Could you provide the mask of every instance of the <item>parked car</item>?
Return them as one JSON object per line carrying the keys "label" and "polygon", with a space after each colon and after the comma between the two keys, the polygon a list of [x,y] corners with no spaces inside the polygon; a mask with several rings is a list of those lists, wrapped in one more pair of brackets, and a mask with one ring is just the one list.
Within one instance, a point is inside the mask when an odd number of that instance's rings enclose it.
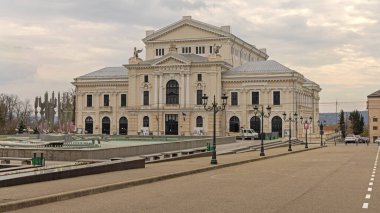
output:
{"label": "parked car", "polygon": [[258,138],[259,134],[252,129],[247,129],[241,128],[240,133],[240,137],[238,138],[250,139],[252,140]]}
{"label": "parked car", "polygon": [[362,143],[369,143],[369,138],[365,137],[360,137],[359,142]]}
{"label": "parked car", "polygon": [[356,137],[354,136],[356,135],[347,135],[345,139],[345,143],[357,143],[358,142],[358,138]]}
{"label": "parked car", "polygon": [[378,138],[375,140],[376,141],[374,142],[379,144],[380,142],[380,138]]}

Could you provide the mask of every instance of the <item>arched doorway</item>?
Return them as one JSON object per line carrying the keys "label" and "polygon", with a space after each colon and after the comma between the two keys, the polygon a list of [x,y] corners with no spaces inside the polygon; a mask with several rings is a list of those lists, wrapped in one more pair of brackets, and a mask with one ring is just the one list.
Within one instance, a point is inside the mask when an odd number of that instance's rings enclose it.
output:
{"label": "arched doorway", "polygon": [[122,135],[127,135],[128,133],[128,121],[126,117],[121,117],[119,120],[119,134]]}
{"label": "arched doorway", "polygon": [[280,138],[281,136],[282,138],[282,119],[278,116],[276,116],[272,118],[272,132],[278,132]]}
{"label": "arched doorway", "polygon": [[261,119],[257,116],[253,116],[250,120],[250,129],[253,129],[255,132],[260,133],[261,131]]}
{"label": "arched doorway", "polygon": [[179,104],[179,86],[178,82],[174,80],[169,80],[166,86],[166,104]]}
{"label": "arched doorway", "polygon": [[178,114],[166,114],[165,117],[165,135],[178,135]]}
{"label": "arched doorway", "polygon": [[110,119],[108,117],[104,117],[102,120],[102,134],[106,134],[109,135],[110,133]]}
{"label": "arched doorway", "polygon": [[85,134],[93,134],[93,121],[92,116],[91,118],[90,116],[86,118],[85,121]]}
{"label": "arched doorway", "polygon": [[232,132],[239,132],[240,128],[240,122],[238,117],[234,116],[230,118],[229,125],[229,131]]}

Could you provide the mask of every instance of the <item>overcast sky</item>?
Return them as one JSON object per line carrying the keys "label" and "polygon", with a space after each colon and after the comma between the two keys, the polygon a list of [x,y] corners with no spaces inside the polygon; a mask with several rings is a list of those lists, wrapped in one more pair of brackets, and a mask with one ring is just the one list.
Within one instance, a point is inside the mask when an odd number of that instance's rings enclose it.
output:
{"label": "overcast sky", "polygon": [[133,52],[133,47],[143,48],[144,44],[141,40],[145,35],[145,30],[162,28],[179,20],[184,16],[191,16],[195,19],[217,26],[230,25],[233,34],[260,48],[266,48],[271,59],[299,72],[320,85],[322,89],[320,103],[322,112],[335,112],[335,101],[338,100],[338,109],[343,108],[346,112],[354,109],[365,110],[366,96],[380,89],[380,0],[301,0],[297,1],[287,0],[217,0],[213,1],[197,0],[71,0],[0,0],[0,93],[16,94],[22,99],[28,98],[33,101],[35,96],[41,96],[46,91],[68,91],[74,86],[70,85],[74,78],[107,66],[119,66],[127,63]]}

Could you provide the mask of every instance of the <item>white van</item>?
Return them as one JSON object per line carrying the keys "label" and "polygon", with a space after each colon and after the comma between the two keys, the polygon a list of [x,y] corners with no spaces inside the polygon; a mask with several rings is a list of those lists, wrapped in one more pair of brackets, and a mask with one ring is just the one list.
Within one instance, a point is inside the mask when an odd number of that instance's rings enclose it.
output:
{"label": "white van", "polygon": [[240,136],[245,139],[255,139],[259,137],[257,136],[259,136],[257,132],[256,132],[252,129],[247,129],[241,128],[240,132]]}

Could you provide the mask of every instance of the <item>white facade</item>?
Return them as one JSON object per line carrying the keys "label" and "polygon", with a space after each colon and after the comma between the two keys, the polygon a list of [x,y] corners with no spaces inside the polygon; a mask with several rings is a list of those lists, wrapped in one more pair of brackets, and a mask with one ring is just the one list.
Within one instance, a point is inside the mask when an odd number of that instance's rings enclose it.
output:
{"label": "white facade", "polygon": [[[135,57],[130,58],[129,63],[123,67],[105,68],[74,79],[77,94],[76,111],[76,124],[78,128],[83,130],[92,128],[92,133],[121,134],[128,134],[132,135],[143,133],[158,135],[177,135],[212,134],[212,113],[204,110],[200,97],[204,94],[208,94],[210,104],[215,96],[217,103],[221,104],[221,96],[225,93],[228,97],[228,103],[225,111],[217,113],[217,121],[216,130],[218,135],[232,134],[242,127],[250,127],[257,128],[257,123],[252,123],[253,111],[253,105],[271,105],[272,113],[269,118],[264,119],[264,132],[272,132],[277,131],[281,136],[289,125],[281,120],[284,112],[292,114],[296,112],[304,117],[313,117],[314,122],[318,120],[319,110],[319,93],[321,89],[319,85],[305,78],[302,74],[290,69],[275,61],[268,59],[265,49],[259,49],[252,45],[231,34],[228,26],[217,27],[185,17],[182,20],[156,31],[147,31],[147,37],[143,39],[145,44],[146,60]],[[299,124],[297,133],[301,136],[303,131]],[[88,106],[89,94],[93,102]],[[85,119],[93,121],[91,126]],[[292,130],[296,131],[294,123]]]}

